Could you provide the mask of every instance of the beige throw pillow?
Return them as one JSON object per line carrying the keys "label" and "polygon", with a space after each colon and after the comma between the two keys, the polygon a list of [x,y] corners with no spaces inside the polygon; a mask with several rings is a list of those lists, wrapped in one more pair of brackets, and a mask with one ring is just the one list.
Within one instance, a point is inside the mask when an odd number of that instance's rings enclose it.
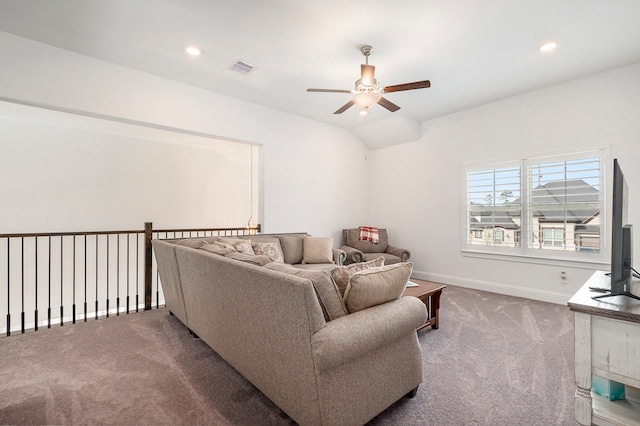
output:
{"label": "beige throw pillow", "polygon": [[253,241],[251,244],[252,248],[256,255],[263,255],[269,257],[273,262],[284,263],[284,260],[282,252],[280,248],[280,244],[273,242],[257,242]]}
{"label": "beige throw pillow", "polygon": [[286,264],[282,264],[273,262],[264,266],[266,268],[297,276],[302,278],[311,280],[322,309],[325,320],[328,321],[347,315],[347,312],[341,297],[335,284],[329,273],[325,271],[299,269]]}
{"label": "beige throw pillow", "polygon": [[303,255],[302,264],[314,264],[335,263],[333,260],[333,238],[327,237],[312,237],[308,236],[303,238]]}
{"label": "beige throw pillow", "polygon": [[357,272],[352,276],[350,280],[344,295],[344,302],[349,313],[355,312],[400,298],[405,290],[407,282],[411,275],[413,264],[410,262],[403,262],[381,267],[371,268]]}
{"label": "beige throw pillow", "polygon": [[288,264],[298,264],[302,263],[303,255],[303,235],[296,235],[294,236],[280,236],[279,238],[281,246],[283,252],[284,262]]}
{"label": "beige throw pillow", "polygon": [[233,247],[238,253],[242,253],[250,255],[254,255],[255,254],[252,248],[251,244],[251,240],[247,239],[229,238],[224,237],[220,237],[219,242],[233,246]]}
{"label": "beige throw pillow", "polygon": [[366,262],[361,262],[343,266],[337,266],[331,270],[331,275],[335,282],[340,292],[341,296],[344,296],[345,291],[352,275],[359,271],[374,267],[379,267],[384,266],[384,257],[381,256],[373,260]]}

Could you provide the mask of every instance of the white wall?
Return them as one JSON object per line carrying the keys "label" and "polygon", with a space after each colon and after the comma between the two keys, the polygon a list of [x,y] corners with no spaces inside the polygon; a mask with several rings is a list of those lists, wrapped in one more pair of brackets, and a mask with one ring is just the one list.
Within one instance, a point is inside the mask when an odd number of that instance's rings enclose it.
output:
{"label": "white wall", "polygon": [[[246,226],[251,213],[251,150],[259,151],[250,145],[217,140],[146,128],[10,103],[0,102],[0,134],[2,138],[0,164],[4,183],[0,188],[2,233],[144,229],[144,222],[151,221],[166,228],[204,227],[208,224],[223,224],[236,227]],[[226,209],[220,209],[216,198],[224,198]]]}
{"label": "white wall", "polygon": [[[591,274],[593,269],[608,269],[608,264],[586,265],[567,263],[532,264],[520,262],[466,257],[461,254],[461,205],[462,199],[461,168],[465,163],[610,146],[612,157],[620,160],[630,187],[629,221],[635,224],[635,242],[640,241],[640,123],[640,63],[511,98],[423,123],[422,138],[418,141],[371,152],[371,179],[371,222],[389,229],[391,243],[410,248],[416,276],[437,281],[561,303],[565,303]],[[560,271],[567,271],[567,281],[561,283]],[[640,264],[640,258],[636,254],[635,264]]]}
{"label": "white wall", "polygon": [[[4,58],[0,73],[0,100],[11,101],[75,111],[85,114],[103,116],[206,134],[218,139],[240,141],[261,146],[263,196],[259,220],[264,226],[264,232],[284,232],[307,231],[314,235],[333,236],[337,241],[344,223],[356,223],[368,217],[367,201],[368,175],[367,148],[348,131],[169,80],[0,32],[0,55]],[[210,215],[185,214],[203,209],[203,204],[193,197],[164,223],[159,222],[162,206],[152,206],[145,214],[145,220],[154,221],[154,227],[185,226],[228,226],[234,224],[209,222]],[[82,163],[79,168],[99,174],[98,179],[111,184],[108,189],[114,193],[112,203],[101,204],[100,209],[110,209],[114,222],[92,224],[87,212],[77,211],[78,221],[90,229],[119,227],[121,222],[114,220],[124,205],[116,201],[123,190],[112,174],[118,170],[109,169],[102,161],[97,168]],[[10,181],[12,194],[27,192],[33,182],[24,181],[21,176],[38,175],[40,162],[35,162],[21,171],[20,176],[0,170],[3,187]],[[9,150],[8,135],[0,127],[0,155],[4,158],[25,158],[33,153],[30,147],[13,143]],[[211,197],[210,208],[225,210],[234,202],[224,192],[212,194],[202,190],[202,197]],[[62,211],[55,210],[40,215],[38,230],[49,230],[60,222]],[[102,158],[105,162],[117,156],[138,155],[137,149],[121,145]],[[4,221],[0,233],[8,229],[30,230],[31,224],[23,226],[12,216]],[[14,202],[13,209],[27,211],[31,206],[30,201],[23,199]],[[70,193],[68,202],[81,204],[83,193]],[[222,186],[229,182],[212,171],[210,179]],[[156,146],[152,143],[144,147],[165,152],[174,148]],[[156,179],[168,179],[174,171],[167,170],[167,174]],[[183,214],[186,224],[177,224]],[[56,153],[59,147],[51,146],[51,153]],[[188,155],[183,150],[178,156]]]}

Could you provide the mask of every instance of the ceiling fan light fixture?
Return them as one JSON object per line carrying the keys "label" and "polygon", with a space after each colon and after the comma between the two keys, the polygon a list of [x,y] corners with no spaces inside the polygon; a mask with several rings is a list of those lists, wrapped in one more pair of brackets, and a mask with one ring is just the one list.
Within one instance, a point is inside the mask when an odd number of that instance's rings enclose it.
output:
{"label": "ceiling fan light fixture", "polygon": [[368,108],[376,104],[380,100],[381,96],[379,93],[367,92],[362,92],[354,95],[353,102],[362,108]]}
{"label": "ceiling fan light fixture", "polygon": [[353,94],[352,99],[332,114],[341,114],[354,105],[358,105],[360,110],[360,115],[366,115],[370,107],[377,104],[391,112],[397,111],[401,108],[381,95],[387,93],[404,91],[427,88],[431,86],[430,81],[426,80],[389,86],[382,87],[375,78],[375,66],[368,64],[368,57],[371,53],[373,47],[366,45],[361,47],[361,51],[366,59],[365,64],[361,64],[361,72],[360,79],[355,81],[355,87],[353,90],[333,89],[319,89],[309,88],[306,92],[318,92],[349,93]]}
{"label": "ceiling fan light fixture", "polygon": [[381,92],[381,89],[379,85],[378,80],[374,78],[372,79],[361,78],[355,82],[355,86],[354,93],[368,92],[372,92],[377,93]]}

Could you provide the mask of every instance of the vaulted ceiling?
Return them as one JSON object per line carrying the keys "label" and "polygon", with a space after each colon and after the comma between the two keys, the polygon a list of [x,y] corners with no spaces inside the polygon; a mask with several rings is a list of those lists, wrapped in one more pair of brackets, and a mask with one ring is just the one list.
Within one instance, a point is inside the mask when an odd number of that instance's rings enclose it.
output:
{"label": "vaulted ceiling", "polygon": [[[640,0],[405,0],[394,2],[387,0],[271,0],[0,0],[0,30],[33,40],[309,118],[349,129],[372,149],[418,139],[421,122],[430,119],[613,68],[640,62]],[[377,105],[362,117],[354,106],[341,114],[332,113],[351,99],[349,93],[307,93],[306,88],[353,89],[365,59],[359,49],[365,43],[374,47],[368,62],[376,66],[376,78],[385,86],[430,79],[431,88],[385,94],[386,98],[402,108],[393,113]],[[257,67],[246,75],[231,69],[238,59]],[[545,54],[537,48],[550,39],[558,42],[556,50]],[[200,46],[202,55],[190,58],[184,50],[187,45]]]}

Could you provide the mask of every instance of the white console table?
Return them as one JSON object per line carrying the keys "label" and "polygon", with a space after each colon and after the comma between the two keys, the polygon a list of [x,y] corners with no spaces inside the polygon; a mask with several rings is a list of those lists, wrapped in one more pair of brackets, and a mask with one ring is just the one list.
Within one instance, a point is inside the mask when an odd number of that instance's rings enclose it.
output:
{"label": "white console table", "polygon": [[[580,425],[640,425],[640,301],[623,296],[618,296],[595,300],[590,297],[600,294],[589,290],[589,287],[609,288],[609,277],[602,271],[597,271],[568,302],[569,308],[574,312],[575,324],[575,418]],[[625,384],[626,399],[618,401],[611,401],[592,392],[592,375]],[[640,283],[633,282],[631,291],[640,296]]]}

